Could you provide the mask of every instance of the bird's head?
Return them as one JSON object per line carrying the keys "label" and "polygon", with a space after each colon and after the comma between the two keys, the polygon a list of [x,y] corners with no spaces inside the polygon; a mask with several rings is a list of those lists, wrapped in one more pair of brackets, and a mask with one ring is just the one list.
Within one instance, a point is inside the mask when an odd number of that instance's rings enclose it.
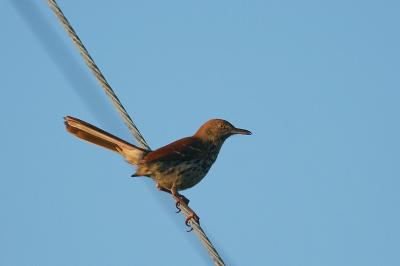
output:
{"label": "bird's head", "polygon": [[229,137],[236,134],[247,135],[253,134],[247,130],[234,127],[232,124],[225,120],[219,119],[212,119],[202,125],[196,133],[195,136],[200,138],[204,140],[218,143],[221,142],[221,143]]}

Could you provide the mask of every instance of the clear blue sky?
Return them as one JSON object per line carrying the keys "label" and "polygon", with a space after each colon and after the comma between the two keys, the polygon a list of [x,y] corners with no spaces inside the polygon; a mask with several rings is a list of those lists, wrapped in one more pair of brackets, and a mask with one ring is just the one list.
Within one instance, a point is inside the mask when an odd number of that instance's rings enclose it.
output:
{"label": "clear blue sky", "polygon": [[[400,107],[400,5],[398,1],[207,1],[74,1],[59,3],[98,64],[152,147],[157,148],[178,138],[190,135],[207,119],[218,117],[255,132],[252,136],[230,138],[225,144],[217,161],[206,178],[196,187],[184,192],[199,215],[203,225],[229,265],[320,266],[400,266],[400,125],[399,121]],[[151,180],[130,177],[134,170],[116,154],[78,140],[65,132],[61,117],[72,115],[95,124],[128,140],[134,141],[82,61],[72,44],[44,1],[15,0],[0,2],[0,23],[2,31],[0,70],[2,95],[0,101],[2,147],[0,153],[0,266],[175,265],[211,265],[208,256],[199,245],[194,234],[186,233],[182,215],[175,214],[174,201],[167,195],[156,191]]]}

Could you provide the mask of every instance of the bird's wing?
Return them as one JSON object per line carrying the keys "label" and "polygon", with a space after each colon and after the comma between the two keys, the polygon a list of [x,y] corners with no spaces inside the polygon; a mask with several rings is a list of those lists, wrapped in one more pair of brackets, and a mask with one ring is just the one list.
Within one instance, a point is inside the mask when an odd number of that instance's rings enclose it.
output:
{"label": "bird's wing", "polygon": [[195,159],[202,155],[204,151],[202,148],[202,144],[201,140],[195,137],[188,137],[176,141],[149,153],[143,158],[143,163],[151,163],[163,161],[170,161],[185,160],[183,161]]}

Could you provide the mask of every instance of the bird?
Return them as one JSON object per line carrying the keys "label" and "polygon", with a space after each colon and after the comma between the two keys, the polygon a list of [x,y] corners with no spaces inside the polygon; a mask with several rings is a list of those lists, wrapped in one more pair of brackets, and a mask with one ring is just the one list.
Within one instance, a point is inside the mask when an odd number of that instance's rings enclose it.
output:
{"label": "bird", "polygon": [[[136,167],[136,172],[131,176],[143,176],[151,178],[155,181],[157,189],[171,194],[175,200],[179,212],[179,205],[184,204],[188,207],[189,200],[178,192],[192,187],[199,183],[206,175],[216,160],[222,146],[226,139],[233,135],[250,135],[253,133],[248,130],[237,128],[227,121],[222,119],[212,119],[203,124],[194,135],[180,139],[155,150],[152,150],[139,147],[117,137],[97,127],[79,119],[71,116],[67,116],[63,118],[67,131],[81,139],[118,153],[129,163]],[[197,214],[189,208],[192,213],[185,219],[185,224],[189,226],[188,221],[193,218],[199,223],[199,218]]]}

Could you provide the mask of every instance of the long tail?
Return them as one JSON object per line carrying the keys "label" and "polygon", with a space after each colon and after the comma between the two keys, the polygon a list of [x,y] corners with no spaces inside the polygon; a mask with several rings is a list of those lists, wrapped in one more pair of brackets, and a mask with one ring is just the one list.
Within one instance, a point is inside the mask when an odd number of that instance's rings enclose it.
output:
{"label": "long tail", "polygon": [[71,133],[79,138],[113,151],[119,153],[129,162],[135,165],[145,156],[149,151],[136,146],[129,143],[107,132],[88,123],[76,118],[69,116],[64,117],[64,118],[67,131]]}

